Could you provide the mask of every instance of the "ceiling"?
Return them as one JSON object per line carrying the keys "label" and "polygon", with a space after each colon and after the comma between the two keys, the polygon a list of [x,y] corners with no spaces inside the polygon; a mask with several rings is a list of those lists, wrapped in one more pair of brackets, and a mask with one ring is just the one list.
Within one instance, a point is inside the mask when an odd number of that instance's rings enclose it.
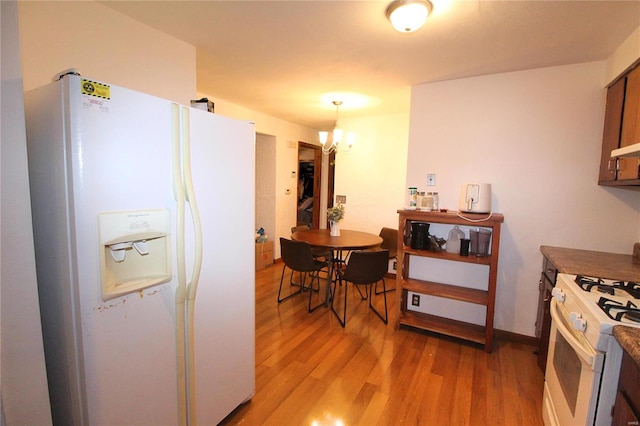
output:
{"label": "ceiling", "polygon": [[332,129],[335,119],[335,109],[331,100],[344,100],[339,117],[373,116],[409,111],[410,86],[423,83],[558,65],[604,60],[640,25],[640,1],[522,1],[432,0],[434,11],[423,28],[414,33],[404,34],[394,31],[384,14],[389,1],[341,0],[245,1],[102,1],[100,2],[122,13],[195,46],[197,54],[197,90],[202,93],[289,121],[319,129]]}

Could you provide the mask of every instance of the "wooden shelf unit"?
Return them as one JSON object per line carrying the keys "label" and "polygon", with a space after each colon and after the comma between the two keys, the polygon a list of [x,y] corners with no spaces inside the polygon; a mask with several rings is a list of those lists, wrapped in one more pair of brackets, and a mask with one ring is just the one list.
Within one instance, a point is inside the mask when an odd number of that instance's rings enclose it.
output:
{"label": "wooden shelf unit", "polygon": [[[504,221],[503,215],[498,213],[489,214],[462,214],[467,220],[458,216],[457,212],[432,212],[413,210],[398,210],[399,217],[398,236],[398,270],[396,275],[397,287],[396,320],[395,327],[398,328],[402,325],[418,328],[482,344],[486,352],[491,352],[493,339],[493,326],[499,249],[501,225]],[[404,244],[404,231],[408,221],[416,221],[439,224],[486,228],[492,230],[490,255],[485,257],[467,256],[452,253],[413,249]],[[489,268],[487,290],[481,290],[455,285],[433,282],[409,277],[410,261],[411,256],[427,257],[442,260],[484,265]],[[482,305],[486,307],[486,318],[484,326],[464,322],[452,319],[414,311],[407,309],[407,297],[409,291],[432,296]]]}

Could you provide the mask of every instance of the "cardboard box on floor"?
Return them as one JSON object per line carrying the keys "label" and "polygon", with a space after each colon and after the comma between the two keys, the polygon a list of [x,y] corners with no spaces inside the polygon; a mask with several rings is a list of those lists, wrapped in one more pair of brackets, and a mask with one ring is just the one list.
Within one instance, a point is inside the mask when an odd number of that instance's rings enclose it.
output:
{"label": "cardboard box on floor", "polygon": [[274,260],[274,246],[273,241],[269,241],[262,242],[255,242],[255,267],[256,271],[272,265]]}

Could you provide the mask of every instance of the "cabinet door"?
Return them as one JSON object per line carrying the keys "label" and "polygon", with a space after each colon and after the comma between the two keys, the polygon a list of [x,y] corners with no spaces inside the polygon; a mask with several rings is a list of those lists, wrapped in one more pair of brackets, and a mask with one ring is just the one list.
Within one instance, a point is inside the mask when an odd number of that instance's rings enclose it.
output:
{"label": "cabinet door", "polygon": [[622,392],[618,389],[616,396],[614,407],[613,415],[612,426],[621,426],[638,425],[639,419],[633,411]]}
{"label": "cabinet door", "polygon": [[625,76],[608,88],[607,95],[605,117],[602,149],[599,178],[599,182],[612,181],[616,179],[616,167],[615,160],[612,160],[610,156],[613,149],[619,148],[621,135],[623,107],[625,96],[626,77]]}
{"label": "cabinet door", "polygon": [[[640,67],[637,67],[628,74],[624,99],[624,105],[621,136],[620,141],[620,147],[628,146],[636,143],[640,143]],[[638,166],[639,162],[638,158],[619,158],[617,180],[634,179],[638,179]]]}
{"label": "cabinet door", "polygon": [[547,358],[549,345],[551,325],[550,302],[554,285],[543,272],[541,279],[541,297],[542,297],[539,315],[537,326],[539,326],[540,332],[539,338],[538,359],[538,364],[542,371],[546,371]]}

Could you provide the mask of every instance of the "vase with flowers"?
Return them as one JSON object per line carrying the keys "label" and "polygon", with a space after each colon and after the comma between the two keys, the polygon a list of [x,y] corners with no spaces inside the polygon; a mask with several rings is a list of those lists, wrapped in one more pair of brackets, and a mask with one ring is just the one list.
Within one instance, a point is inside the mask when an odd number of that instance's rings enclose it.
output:
{"label": "vase with flowers", "polygon": [[340,203],[336,204],[338,205],[332,207],[327,210],[327,218],[329,222],[330,226],[330,236],[340,236],[340,230],[339,223],[344,217],[345,211],[344,206]]}

